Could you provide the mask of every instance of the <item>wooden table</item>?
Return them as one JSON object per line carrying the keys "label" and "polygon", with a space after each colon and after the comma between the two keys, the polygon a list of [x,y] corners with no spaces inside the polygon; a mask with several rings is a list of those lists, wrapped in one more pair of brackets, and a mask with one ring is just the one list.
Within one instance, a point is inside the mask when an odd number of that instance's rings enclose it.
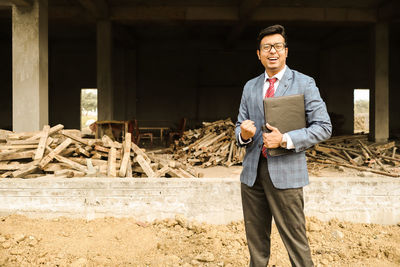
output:
{"label": "wooden table", "polygon": [[140,125],[139,130],[139,131],[144,130],[155,130],[160,131],[160,137],[162,143],[163,140],[163,132],[164,130],[168,130],[170,128],[168,127],[141,127]]}

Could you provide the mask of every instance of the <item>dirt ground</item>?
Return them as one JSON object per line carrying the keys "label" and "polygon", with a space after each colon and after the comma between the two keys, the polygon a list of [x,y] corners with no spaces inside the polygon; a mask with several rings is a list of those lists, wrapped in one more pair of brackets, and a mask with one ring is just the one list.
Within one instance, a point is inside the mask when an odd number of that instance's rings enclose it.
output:
{"label": "dirt ground", "polygon": [[[132,218],[106,218],[90,220],[59,218],[50,220],[42,219],[31,219],[16,214],[0,218],[0,266],[148,266],[247,266],[249,256],[247,248],[243,222],[235,222],[228,225],[209,225],[186,221],[183,217],[148,223],[136,221]],[[307,218],[307,230],[315,266],[400,266],[400,225],[389,226],[347,223],[334,220],[322,222],[314,218]],[[290,266],[287,254],[275,228],[273,228],[272,243],[272,252],[269,266]]]}
{"label": "dirt ground", "polygon": [[[151,222],[141,222],[131,218],[106,218],[91,220],[62,218],[52,219],[33,219],[17,215],[0,217],[0,266],[91,266],[186,266],[248,266],[249,254],[247,248],[243,222],[234,222],[228,225],[210,225],[190,222],[179,216],[173,219]],[[333,220],[324,223],[315,218],[307,218],[307,232],[315,266],[400,266],[400,224],[388,226],[369,224],[358,224]],[[310,175],[317,177],[344,176],[376,177],[376,174],[363,173],[349,169],[339,169],[332,167],[310,166]],[[290,266],[288,256],[275,227],[273,227],[270,266]],[[219,166],[197,170],[204,173],[204,177],[239,177],[242,166],[233,166],[229,168]]]}

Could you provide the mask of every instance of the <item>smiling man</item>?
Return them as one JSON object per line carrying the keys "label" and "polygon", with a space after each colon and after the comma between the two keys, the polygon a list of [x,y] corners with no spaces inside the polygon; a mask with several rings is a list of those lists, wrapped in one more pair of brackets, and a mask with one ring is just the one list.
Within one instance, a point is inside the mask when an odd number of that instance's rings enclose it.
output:
{"label": "smiling man", "polygon": [[[313,266],[309,245],[306,237],[303,194],[303,187],[308,184],[308,174],[305,153],[306,149],[330,137],[332,128],[325,104],[321,98],[315,82],[312,78],[301,73],[290,69],[286,64],[288,53],[287,39],[284,27],[280,25],[275,25],[262,30],[259,34],[257,41],[257,55],[265,69],[264,73],[246,83],[243,92],[235,131],[238,144],[246,147],[246,155],[243,162],[243,169],[240,177],[242,202],[246,233],[250,255],[250,266],[261,267],[267,266],[270,254],[270,240],[272,217],[288,252],[292,266],[304,267]],[[264,117],[263,104],[263,98],[296,94],[304,94],[307,127],[282,134],[274,125],[266,124]],[[293,150],[293,153],[277,156],[270,156],[267,149],[281,147]],[[265,123],[271,133],[263,133],[262,128]]]}

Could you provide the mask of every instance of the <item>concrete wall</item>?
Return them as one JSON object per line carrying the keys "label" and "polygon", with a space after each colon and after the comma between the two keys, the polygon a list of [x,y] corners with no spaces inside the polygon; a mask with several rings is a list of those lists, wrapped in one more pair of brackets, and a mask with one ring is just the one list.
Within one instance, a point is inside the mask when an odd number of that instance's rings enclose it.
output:
{"label": "concrete wall", "polygon": [[[85,218],[90,219],[107,216],[126,217],[133,217],[139,220],[150,221],[157,219],[172,218],[177,214],[181,214],[190,220],[219,224],[226,223],[243,219],[240,192],[240,183],[238,178],[203,178],[199,179],[159,178],[142,179],[138,178],[129,179],[119,178],[53,178],[19,179],[4,179],[0,181],[0,214],[9,214],[14,213],[47,218],[62,216]],[[305,212],[307,216],[314,216],[322,220],[328,220],[334,218],[341,220],[355,222],[387,224],[395,224],[400,222],[400,180],[395,178],[354,178],[350,177],[336,178],[332,177],[326,178],[312,178],[309,186],[305,187]]]}

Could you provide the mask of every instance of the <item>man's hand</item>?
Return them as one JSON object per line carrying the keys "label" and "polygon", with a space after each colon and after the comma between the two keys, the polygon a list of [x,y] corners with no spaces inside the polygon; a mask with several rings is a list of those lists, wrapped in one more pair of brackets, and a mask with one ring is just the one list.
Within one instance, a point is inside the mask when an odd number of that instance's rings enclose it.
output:
{"label": "man's hand", "polygon": [[282,136],[283,136],[277,128],[272,126],[267,123],[266,126],[268,129],[272,131],[273,132],[267,133],[263,133],[263,142],[265,147],[268,148],[276,148],[280,147],[280,144],[282,140]]}
{"label": "man's hand", "polygon": [[256,129],[254,122],[255,121],[248,120],[246,120],[242,122],[240,126],[241,130],[241,137],[243,141],[247,140],[251,138],[255,135]]}

